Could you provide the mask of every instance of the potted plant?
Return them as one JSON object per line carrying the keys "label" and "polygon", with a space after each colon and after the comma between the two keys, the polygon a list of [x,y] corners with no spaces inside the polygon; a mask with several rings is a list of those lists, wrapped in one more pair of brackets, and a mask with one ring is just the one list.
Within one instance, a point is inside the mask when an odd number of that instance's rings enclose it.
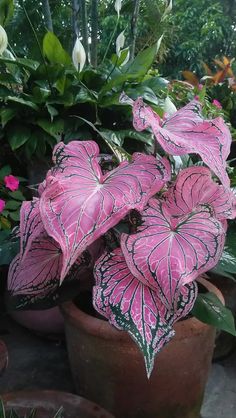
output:
{"label": "potted plant", "polygon": [[[39,197],[23,203],[21,210],[20,237],[20,251],[10,266],[8,281],[9,303],[20,308],[42,302],[60,302],[66,298],[66,290],[72,299],[80,289],[76,278],[80,270],[91,261],[89,246],[101,237],[105,237],[106,247],[94,266],[93,306],[108,322],[84,313],[74,303],[68,302],[62,306],[68,339],[73,334],[74,340],[68,343],[70,361],[81,368],[72,370],[78,391],[89,394],[90,399],[97,399],[118,417],[198,417],[214,344],[215,329],[189,316],[193,312],[201,319],[206,308],[209,323],[223,327],[234,334],[235,328],[222,304],[215,296],[217,290],[205,281],[204,286],[213,293],[200,294],[196,305],[198,277],[216,265],[222,254],[227,227],[227,220],[235,217],[235,200],[226,170],[226,161],[230,148],[230,133],[222,118],[204,120],[201,114],[201,103],[195,100],[170,116],[165,115],[163,120],[139,98],[134,102],[123,95],[122,102],[133,106],[134,126],[138,131],[151,127],[155,137],[154,155],[136,153],[109,171],[105,170],[97,144],[92,141],[73,141],[66,145],[61,142],[54,148],[53,159],[54,165],[48,173],[46,179],[39,187]],[[175,175],[167,156],[161,157],[156,153],[157,147],[156,139],[167,155],[180,156],[191,153],[198,154],[206,166],[194,165],[181,170]],[[211,170],[218,179],[212,179]],[[158,356],[154,367],[154,358],[162,350]],[[142,361],[141,351],[146,365]]]}
{"label": "potted plant", "polygon": [[14,416],[15,418],[26,417],[49,418],[50,416],[56,418],[62,418],[66,417],[75,418],[112,418],[112,415],[107,412],[94,403],[75,395],[58,391],[23,391],[21,392],[9,393],[2,396],[2,399],[0,403],[0,417],[10,417]]}

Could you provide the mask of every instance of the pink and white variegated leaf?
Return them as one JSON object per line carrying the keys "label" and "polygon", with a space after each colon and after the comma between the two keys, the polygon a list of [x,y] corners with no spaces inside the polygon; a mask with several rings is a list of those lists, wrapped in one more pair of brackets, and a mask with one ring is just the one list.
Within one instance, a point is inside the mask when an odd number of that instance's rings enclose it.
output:
{"label": "pink and white variegated leaf", "polygon": [[153,290],[158,291],[163,302],[167,308],[171,307],[178,297],[180,289],[183,285],[192,281],[201,274],[214,267],[217,263],[222,253],[225,239],[225,229],[221,222],[215,218],[210,210],[208,206],[200,206],[196,211],[178,218],[172,217],[166,208],[165,203],[161,202],[156,199],[150,199],[147,206],[142,214],[142,226],[138,227],[137,233],[132,235],[122,234],[121,239],[121,247],[125,257],[128,266],[133,275],[145,284],[151,287]]}
{"label": "pink and white variegated leaf", "polygon": [[233,210],[234,196],[230,189],[225,189],[224,186],[218,184],[211,180],[211,171],[206,167],[193,166],[182,170],[178,175],[175,183],[168,191],[165,195],[166,201],[166,205],[170,214],[173,216],[182,216],[196,210],[199,205],[209,205],[212,209],[216,218],[221,220],[234,218]]}
{"label": "pink and white variegated leaf", "polygon": [[99,150],[97,144],[92,141],[84,142],[73,141],[68,145],[61,143],[55,148],[54,157],[56,165],[47,179],[47,185],[40,199],[40,210],[46,231],[51,236],[59,243],[63,253],[63,262],[61,276],[62,280],[78,257],[89,245],[115,225],[132,209],[142,210],[150,197],[160,190],[170,177],[170,166],[166,159],[158,160],[152,156],[143,155],[138,153],[134,154],[130,163],[126,162],[121,163],[117,168],[104,175],[97,161]]}
{"label": "pink and white variegated leaf", "polygon": [[45,231],[44,226],[42,222],[40,213],[39,208],[39,199],[35,198],[31,201],[23,201],[20,212],[20,253],[22,257],[25,257],[27,253],[30,248],[33,241]]}
{"label": "pink and white variegated leaf", "polygon": [[[62,252],[57,242],[56,242],[44,232],[33,241],[24,258],[22,257],[21,253],[17,255],[10,265],[8,276],[8,285],[7,285],[9,305],[15,308],[33,307],[42,301],[45,306],[49,305],[49,307],[57,303],[60,295],[60,274],[62,266]],[[88,251],[76,260],[66,279],[67,282],[79,282],[80,275],[87,274],[91,257]]]}
{"label": "pink and white variegated leaf", "polygon": [[172,155],[182,155],[192,153],[199,154],[203,161],[217,176],[225,187],[229,187],[230,183],[226,170],[226,160],[230,152],[231,138],[230,132],[222,117],[210,120],[203,120],[200,114],[201,106],[199,102],[194,100],[171,116],[164,121],[149,107],[144,104],[142,99],[140,98],[133,103],[133,110],[134,126],[139,132],[149,127],[151,128],[157,140],[165,151]]}
{"label": "pink and white variegated leaf", "polygon": [[141,350],[144,356],[146,369],[148,377],[150,377],[154,364],[155,356],[162,348],[174,335],[173,325],[174,321],[185,315],[192,309],[197,293],[197,289],[196,284],[187,285],[180,295],[175,309],[169,310],[164,306],[157,292],[154,291],[134,277],[128,268],[123,255],[121,249],[117,249],[112,253],[107,253],[103,254],[96,264],[94,272],[96,281],[96,285],[93,292],[93,303],[96,310],[108,319],[111,324],[120,330],[127,331],[134,340]]}

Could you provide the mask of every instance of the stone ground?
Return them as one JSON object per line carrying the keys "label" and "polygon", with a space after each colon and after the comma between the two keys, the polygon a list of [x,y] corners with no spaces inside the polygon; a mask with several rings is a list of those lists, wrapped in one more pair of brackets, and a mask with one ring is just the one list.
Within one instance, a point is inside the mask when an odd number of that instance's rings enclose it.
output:
{"label": "stone ground", "polygon": [[[0,394],[13,390],[28,389],[56,389],[73,393],[73,384],[69,370],[65,342],[56,340],[54,341],[44,339],[34,335],[7,318],[2,322],[1,320],[1,337],[7,345],[9,350],[9,364],[8,368],[2,377],[0,377]],[[236,418],[236,348],[230,356],[223,360],[213,364],[213,365],[206,392],[202,412],[202,418]]]}

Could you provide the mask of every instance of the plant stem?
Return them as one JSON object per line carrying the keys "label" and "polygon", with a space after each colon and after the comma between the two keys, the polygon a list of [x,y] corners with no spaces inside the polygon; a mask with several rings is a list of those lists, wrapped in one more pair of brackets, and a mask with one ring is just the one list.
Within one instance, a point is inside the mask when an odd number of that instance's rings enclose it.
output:
{"label": "plant stem", "polygon": [[111,36],[108,44],[104,55],[102,60],[102,64],[103,64],[106,58],[110,48],[112,42],[117,31],[118,26],[119,22],[119,18],[118,16],[115,27],[114,28],[113,32]]}
{"label": "plant stem", "polygon": [[23,1],[21,1],[21,7],[22,7],[27,20],[30,26],[33,33],[39,50],[44,64],[47,76],[47,80],[52,94],[53,90],[52,92],[52,86],[50,80],[48,72],[47,64],[45,59],[43,53],[40,43],[33,25],[31,21],[23,3]]}

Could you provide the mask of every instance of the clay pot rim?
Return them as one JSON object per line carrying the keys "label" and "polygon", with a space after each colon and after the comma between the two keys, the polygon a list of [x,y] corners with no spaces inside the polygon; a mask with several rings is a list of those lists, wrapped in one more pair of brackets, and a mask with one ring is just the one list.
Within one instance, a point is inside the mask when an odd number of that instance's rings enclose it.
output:
{"label": "clay pot rim", "polygon": [[94,402],[91,401],[83,397],[67,392],[55,390],[43,390],[37,389],[35,390],[22,390],[11,392],[1,395],[1,398],[4,404],[5,403],[7,407],[13,408],[37,408],[37,402],[39,403],[38,407],[43,407],[43,405],[52,407],[54,401],[55,403],[55,408],[60,408],[60,406],[64,406],[66,409],[67,405],[73,405],[73,408],[81,408],[81,413],[85,412],[89,413],[94,414],[94,418],[98,416],[98,412],[102,418],[114,418],[114,416]]}
{"label": "clay pot rim", "polygon": [[[107,321],[102,319],[100,319],[86,313],[78,308],[72,300],[61,304],[61,310],[65,320],[74,325],[79,327],[84,333],[105,339],[121,341],[124,343],[130,344],[131,336],[126,331],[118,330]],[[207,331],[210,325],[204,323],[193,317],[176,322],[174,325],[174,329],[176,332],[175,339],[184,339],[189,333],[189,328],[191,328],[193,334],[198,335],[203,330]],[[199,277],[198,282],[202,284],[208,291],[215,293],[218,298],[224,303],[224,299],[222,294],[219,289],[203,277]],[[181,333],[177,331],[181,329]]]}

